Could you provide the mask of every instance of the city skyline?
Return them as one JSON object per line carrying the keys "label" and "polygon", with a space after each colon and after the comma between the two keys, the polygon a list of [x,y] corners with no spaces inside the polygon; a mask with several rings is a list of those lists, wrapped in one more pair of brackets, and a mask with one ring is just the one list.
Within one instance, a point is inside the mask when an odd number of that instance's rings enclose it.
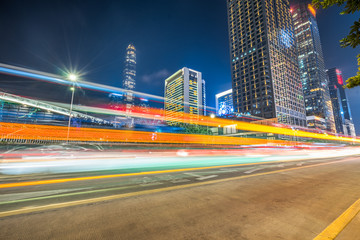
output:
{"label": "city skyline", "polygon": [[[226,5],[225,1],[212,1],[201,17],[190,13],[191,18],[186,20],[181,15],[182,11],[190,1],[181,1],[170,4],[156,1],[152,4],[145,3],[144,7],[159,13],[157,17],[151,17],[145,27],[136,28],[146,17],[144,12],[135,12],[135,17],[131,16],[132,8],[135,3],[111,3],[107,8],[103,5],[100,9],[105,10],[110,17],[96,17],[91,20],[95,13],[95,9],[99,4],[92,2],[86,5],[81,1],[77,3],[65,2],[65,6],[55,9],[49,4],[36,4],[27,7],[35,11],[13,13],[16,4],[6,2],[7,11],[1,16],[9,18],[11,13],[18,19],[30,19],[25,23],[12,18],[15,31],[8,31],[10,36],[15,33],[20,36],[30,36],[25,43],[21,37],[13,42],[11,46],[22,45],[19,50],[11,49],[14,56],[21,50],[26,53],[20,62],[14,62],[8,49],[2,49],[4,54],[0,57],[1,62],[16,64],[49,72],[56,73],[60,67],[68,65],[71,58],[73,64],[77,62],[81,66],[89,65],[83,70],[88,73],[83,77],[87,80],[116,86],[115,82],[121,73],[124,51],[129,42],[133,42],[137,46],[139,59],[138,72],[139,90],[162,96],[162,82],[171,73],[184,66],[202,71],[207,82],[208,106],[215,107],[215,94],[231,88],[230,68],[227,38]],[[344,24],[353,22],[352,16],[338,16],[340,9],[335,8],[318,11],[318,21],[321,38],[327,40],[323,42],[326,68],[336,67],[342,70],[345,79],[356,72],[356,61],[347,56],[355,56],[351,49],[340,49],[338,42],[341,37],[347,33],[348,29],[344,26],[340,27],[336,19],[341,19]],[[59,24],[60,30],[44,34],[44,29],[49,30],[40,22],[43,16],[49,16],[51,12],[55,16],[49,20],[51,24]],[[358,89],[347,91],[353,111],[354,121],[358,126],[360,115],[353,106],[357,101]],[[202,35],[191,39],[183,38],[173,42],[185,30],[193,32],[210,22],[211,27],[207,26],[201,30]],[[180,45],[190,46],[187,51],[177,52],[175,47],[181,41]],[[103,25],[97,26],[92,23],[99,22],[104,24],[110,22],[113,29],[101,29]],[[195,2],[191,1],[194,13],[202,5],[202,1]],[[66,9],[71,9],[66,18],[54,19]],[[336,30],[336,34],[330,29],[324,27],[326,22],[330,22]],[[115,9],[120,12],[127,12],[123,18],[114,15]],[[92,36],[86,45],[79,47],[87,36]],[[64,51],[64,55],[55,49],[68,47],[70,51]],[[126,16],[132,19],[134,27],[130,29]],[[79,9],[82,14],[76,17],[71,13]],[[167,9],[178,9],[170,15],[166,13]],[[164,56],[171,51],[178,57]],[[24,26],[30,26],[31,34],[24,30]],[[7,39],[2,39],[2,48],[7,44]],[[166,36],[161,33],[162,28],[167,29]],[[54,39],[57,35],[61,36],[61,42]],[[87,54],[90,45],[94,49]],[[163,23],[163,19],[170,19],[167,23]],[[70,30],[63,30],[71,24]],[[185,25],[180,30],[175,27]],[[77,35],[72,35],[73,32],[81,32]],[[49,64],[51,60],[55,60],[53,65]],[[33,52],[44,46],[41,51]],[[336,54],[329,50],[336,49]],[[206,42],[202,39],[212,39]],[[149,89],[153,85],[158,87]],[[93,30],[88,30],[91,25]],[[6,26],[0,26],[6,30]],[[110,30],[113,34],[110,38]]]}

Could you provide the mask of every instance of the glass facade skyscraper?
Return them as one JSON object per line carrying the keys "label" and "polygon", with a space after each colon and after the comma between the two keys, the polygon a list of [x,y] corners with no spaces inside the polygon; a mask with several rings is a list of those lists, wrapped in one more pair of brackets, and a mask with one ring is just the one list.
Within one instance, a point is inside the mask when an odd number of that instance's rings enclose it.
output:
{"label": "glass facade skyscraper", "polygon": [[[125,62],[125,66],[123,74],[123,88],[127,90],[134,90],[136,85],[136,50],[133,44],[129,44],[126,50]],[[133,96],[131,93],[127,93],[125,98],[126,102],[130,103],[133,102]]]}
{"label": "glass facade skyscraper", "polygon": [[188,113],[197,116],[205,114],[205,110],[206,96],[204,96],[205,92],[205,82],[202,78],[202,73],[188,68],[182,68],[171,76],[165,80],[165,94],[164,92],[165,100],[165,112],[166,118],[169,122],[174,118],[182,117],[183,113]]}
{"label": "glass facade skyscraper", "polygon": [[302,83],[305,101],[305,107],[307,118],[307,126],[311,128],[318,128],[330,131],[335,133],[335,125],[332,106],[329,91],[328,79],[327,78],[320,39],[319,31],[316,19],[316,12],[312,5],[306,2],[297,3],[291,6],[291,12],[293,20],[297,45],[300,74],[300,78]]}
{"label": "glass facade skyscraper", "polygon": [[337,133],[352,136],[356,136],[355,129],[353,122],[350,108],[349,104],[344,87],[344,83],[341,71],[337,68],[333,68],[326,71],[329,79],[329,86],[331,99],[333,107],[333,111]]}
{"label": "glass facade skyscraper", "polygon": [[227,0],[228,12],[228,20],[233,94],[234,112],[266,118],[276,118],[278,122],[288,124],[302,126],[306,126],[306,119],[302,86],[300,79],[294,33],[289,4],[289,0]]}

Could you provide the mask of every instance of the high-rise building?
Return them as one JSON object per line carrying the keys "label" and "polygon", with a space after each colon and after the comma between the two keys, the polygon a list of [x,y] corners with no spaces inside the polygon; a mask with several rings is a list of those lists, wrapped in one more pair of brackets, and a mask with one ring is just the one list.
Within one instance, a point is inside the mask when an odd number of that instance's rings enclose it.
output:
{"label": "high-rise building", "polygon": [[290,13],[289,0],[227,0],[228,10],[228,19],[231,65],[232,85],[233,93],[234,111],[241,114],[256,116],[269,119],[272,118],[277,118],[278,122],[288,124],[302,126],[306,126],[306,119],[303,94],[299,73],[298,62],[292,21]]}
{"label": "high-rise building", "polygon": [[337,133],[352,136],[356,136],[355,129],[353,122],[350,108],[349,104],[344,87],[344,83],[341,70],[334,68],[332,68],[326,71],[330,82],[329,86],[330,90],[330,94],[333,107],[333,111]]}
{"label": "high-rise building", "polygon": [[169,121],[174,118],[178,118],[183,116],[183,113],[187,113],[191,114],[195,116],[204,115],[206,97],[202,95],[205,94],[204,87],[205,89],[205,82],[202,78],[202,73],[188,68],[184,67],[165,80],[165,108],[164,106],[166,118]]}
{"label": "high-rise building", "polygon": [[203,107],[203,113],[205,117],[207,115],[206,100],[206,86],[204,78],[202,81],[202,91],[203,103],[202,101]]}
{"label": "high-rise building", "polygon": [[318,128],[330,131],[335,133],[335,125],[332,106],[329,91],[329,87],[320,39],[319,31],[316,19],[316,11],[313,6],[305,1],[306,2],[299,2],[291,6],[291,10],[294,26],[297,45],[300,76],[303,88],[305,103],[305,107],[307,118],[307,126],[311,128]]}
{"label": "high-rise building", "polygon": [[232,114],[234,111],[233,104],[232,89],[229,89],[229,90],[216,94],[216,115],[218,116],[222,116]]}
{"label": "high-rise building", "polygon": [[[126,50],[125,65],[124,71],[123,74],[123,88],[127,90],[134,90],[136,85],[136,50],[133,44],[129,44],[129,45]],[[125,99],[126,103],[132,103],[134,99],[133,100],[133,96],[131,93],[127,93]]]}

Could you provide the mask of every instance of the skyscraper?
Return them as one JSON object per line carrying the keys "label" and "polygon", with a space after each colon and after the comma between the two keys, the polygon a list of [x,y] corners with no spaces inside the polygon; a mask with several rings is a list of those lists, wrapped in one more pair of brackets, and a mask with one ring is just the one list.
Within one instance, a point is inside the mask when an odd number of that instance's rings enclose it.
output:
{"label": "skyscraper", "polygon": [[202,81],[202,91],[203,103],[202,101],[203,107],[203,115],[205,116],[207,115],[206,100],[206,86],[204,78]]}
{"label": "skyscraper", "polygon": [[165,114],[168,121],[176,117],[181,117],[183,113],[187,113],[191,114],[195,116],[204,115],[204,112],[206,97],[202,95],[204,94],[205,82],[202,78],[202,73],[188,68],[184,67],[165,80]]}
{"label": "skyscraper", "polygon": [[278,122],[301,126],[306,126],[306,119],[303,95],[298,66],[297,55],[289,3],[289,0],[227,0],[228,10],[228,19],[233,95],[234,111],[243,114],[249,114],[264,118],[277,118]]}
{"label": "skyscraper", "polygon": [[325,67],[320,39],[319,31],[316,19],[316,11],[311,4],[304,2],[291,5],[291,12],[293,20],[297,45],[299,66],[305,101],[305,106],[307,118],[307,126],[311,128],[318,128],[330,131],[335,133],[335,126],[332,106],[330,98],[329,87]]}
{"label": "skyscraper", "polygon": [[218,116],[222,116],[230,114],[232,114],[234,110],[233,105],[232,89],[229,89],[229,90],[216,94],[216,115]]}
{"label": "skyscraper", "polygon": [[[129,44],[126,50],[125,65],[125,66],[123,74],[123,88],[127,90],[134,90],[136,85],[136,50],[133,44]],[[127,93],[125,99],[126,103],[132,103],[133,101],[133,97],[132,93]]]}
{"label": "skyscraper", "polygon": [[346,94],[344,87],[343,89],[344,84],[343,80],[342,73],[339,69],[333,68],[326,71],[328,75],[330,84],[329,83],[330,93],[331,99],[333,107],[333,112],[335,120],[336,129],[338,133],[347,135],[352,136],[356,136],[355,130],[353,122],[350,108],[348,100]]}

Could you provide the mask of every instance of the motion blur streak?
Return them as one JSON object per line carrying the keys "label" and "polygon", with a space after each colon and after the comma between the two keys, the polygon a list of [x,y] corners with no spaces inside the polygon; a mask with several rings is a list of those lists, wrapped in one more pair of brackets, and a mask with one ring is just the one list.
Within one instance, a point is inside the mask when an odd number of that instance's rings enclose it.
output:
{"label": "motion blur streak", "polygon": [[[197,119],[192,114],[182,113],[180,117],[172,116],[171,121],[208,126],[214,127],[235,126],[236,129],[254,132],[258,132],[278,134],[290,136],[302,137],[335,141],[345,142],[360,143],[360,139],[345,137],[340,136],[340,137],[325,133],[324,134],[308,132],[300,130],[293,130],[291,127],[287,128],[278,127],[245,122],[218,118],[213,118],[206,116],[202,116]],[[159,109],[150,108],[148,114],[134,111],[129,116],[146,118],[153,119],[159,119],[161,116],[163,120],[166,120],[166,116],[163,116],[164,112]],[[127,114],[123,111],[119,111],[123,115]]]}
{"label": "motion blur streak", "polygon": [[[161,109],[149,108],[149,112],[145,113],[135,109],[133,112],[127,112],[114,109],[108,109],[89,107],[85,107],[87,111],[91,110],[97,112],[101,112],[107,114],[123,115],[142,118],[163,120],[167,121],[166,114],[172,115],[171,121],[194,124],[213,127],[223,127],[231,125],[240,130],[255,132],[271,133],[296,137],[301,137],[335,141],[355,143],[360,143],[360,139],[333,135],[330,133],[317,133],[304,131],[303,129],[293,129],[289,126],[281,127],[271,126],[232,120],[227,119],[213,118],[205,116],[199,116],[195,117],[191,114],[182,113],[178,116],[169,112],[165,112]],[[24,77],[66,85],[74,84],[70,81],[62,79],[62,77],[37,71],[27,69],[4,64],[0,64],[0,73]],[[232,143],[221,143],[224,139],[216,137],[195,136],[191,137],[188,134],[189,139],[184,140],[185,137],[175,136],[173,143],[192,143],[215,144],[263,144],[267,141],[262,141],[251,143],[243,143],[249,140],[241,140],[233,138],[223,142],[235,141]],[[110,134],[109,130],[102,130],[104,134],[92,132],[96,137],[83,136],[91,130],[87,130],[82,129],[80,133],[72,136],[72,140],[85,141],[112,141],[123,142],[124,136],[120,136],[125,132],[116,131],[117,136],[114,136],[115,132],[112,132],[112,138],[105,134]],[[111,93],[120,93],[129,92],[127,90],[79,80],[75,83],[79,87]],[[155,141],[147,139],[143,140],[138,138],[130,137],[130,142],[161,142],[166,143],[170,140],[164,136]],[[138,97],[145,96],[150,99],[154,99],[164,101],[163,97],[132,91],[130,92]],[[25,139],[37,139],[27,134]],[[129,135],[136,135],[126,131],[125,137]],[[64,137],[58,137],[57,140],[64,140]],[[75,108],[73,108],[80,111],[82,107]],[[36,137],[45,137],[43,134]],[[47,137],[56,137],[54,135]],[[19,125],[14,128],[19,128]]]}
{"label": "motion blur streak", "polygon": [[[59,84],[71,86],[73,85],[73,82],[64,79],[64,77],[60,76],[39,71],[33,70],[1,63],[0,64],[0,73],[10,75],[17,76],[43,81]],[[76,86],[79,87],[97,91],[112,93],[121,93],[130,92],[137,96],[141,96],[146,97],[149,99],[163,100],[163,97],[134,91],[131,91],[115,87],[84,81],[80,79],[76,81]]]}
{"label": "motion blur streak", "polygon": [[[249,138],[228,137],[220,136],[201,135],[189,134],[159,133],[123,130],[100,129],[88,128],[71,128],[70,137],[71,141],[75,141],[90,142],[94,141],[99,142],[117,142],[140,143],[189,143],[223,145],[251,145],[262,144],[287,145],[287,141],[277,140],[272,140]],[[67,128],[60,126],[34,125],[32,124],[0,123],[0,130],[2,138],[15,139],[20,137],[22,139],[43,140],[67,140]]]}
{"label": "motion blur streak", "polygon": [[[13,172],[20,169],[21,173],[48,173],[93,171],[96,170],[106,170],[106,166],[111,169],[130,170],[135,172],[129,173],[125,173],[104,175],[42,180],[34,181],[13,182],[0,184],[0,188],[8,188],[50,184],[80,181],[146,175],[170,173],[219,168],[238,167],[243,166],[263,164],[274,162],[289,162],[301,160],[340,157],[358,155],[360,152],[359,148],[340,148],[333,150],[326,149],[322,150],[312,150],[307,152],[302,150],[292,151],[278,154],[279,149],[268,150],[269,155],[254,155],[255,152],[234,151],[227,153],[236,156],[232,158],[228,156],[223,158],[219,157],[183,157],[177,152],[169,153],[161,159],[159,155],[147,154],[140,155],[135,153],[135,157],[123,156],[116,159],[107,159],[103,157],[110,153],[101,153],[101,157],[97,156],[97,160],[89,160],[86,158],[81,159],[77,158],[72,160],[64,160],[55,159],[51,162],[46,159],[45,166],[30,162],[25,160],[24,163],[16,163],[2,164],[0,169],[2,173],[7,170]],[[192,151],[182,150],[183,153],[187,152],[191,155]],[[222,156],[226,156],[226,151],[224,151]],[[163,152],[159,152],[160,156],[165,154]],[[216,153],[221,154],[222,150]],[[205,151],[201,154],[205,156]],[[157,170],[149,170],[155,168]],[[11,172],[4,173],[7,174]]]}
{"label": "motion blur streak", "polygon": [[[335,136],[330,133],[316,133],[299,130],[294,130],[290,127],[287,128],[283,127],[278,127],[258,124],[226,119],[217,118],[213,118],[206,116],[202,116],[197,119],[192,114],[181,113],[181,117],[172,116],[171,121],[182,123],[186,123],[214,127],[235,126],[236,129],[246,131],[279,134],[283,135],[319,139],[343,142],[360,143],[360,139],[342,136]],[[116,115],[121,116],[129,116],[139,118],[158,120],[166,120],[166,112],[160,109],[152,108],[147,108],[147,112],[143,112],[141,108],[135,106],[133,110],[129,112],[125,110],[117,110],[106,107],[106,108],[99,107],[83,106],[75,106],[73,110],[80,111],[96,113]]]}
{"label": "motion blur streak", "polygon": [[[50,184],[79,181],[92,180],[100,179],[113,178],[132,176],[146,175],[153,174],[169,173],[178,172],[188,171],[199,170],[216,168],[221,167],[232,167],[250,165],[254,165],[252,164],[234,164],[236,165],[217,166],[207,167],[193,168],[179,169],[167,170],[153,171],[134,173],[119,174],[107,175],[95,176],[83,177],[71,178],[61,179],[45,180],[26,182],[20,182],[12,183],[0,184],[0,189],[3,188],[21,187],[28,186],[39,185]],[[261,163],[265,163],[267,162],[263,162]]]}
{"label": "motion blur streak", "polygon": [[[292,145],[294,143],[282,140],[272,140],[249,138],[234,137],[188,134],[160,133],[139,131],[123,130],[102,129],[88,128],[78,128],[72,127],[70,133],[70,141],[97,142],[118,142],[141,143],[178,143],[188,144],[235,145],[257,145],[264,144],[281,146]],[[0,123],[1,139],[13,139],[36,140],[44,140],[67,141],[67,127],[29,124],[7,123]],[[287,135],[294,135],[293,130],[238,122],[239,128],[244,130],[269,132]],[[297,137],[304,137],[338,141],[360,143],[359,139],[340,137],[329,135],[297,131]],[[205,123],[216,125],[209,118]],[[218,122],[229,122],[225,120],[218,120]]]}

